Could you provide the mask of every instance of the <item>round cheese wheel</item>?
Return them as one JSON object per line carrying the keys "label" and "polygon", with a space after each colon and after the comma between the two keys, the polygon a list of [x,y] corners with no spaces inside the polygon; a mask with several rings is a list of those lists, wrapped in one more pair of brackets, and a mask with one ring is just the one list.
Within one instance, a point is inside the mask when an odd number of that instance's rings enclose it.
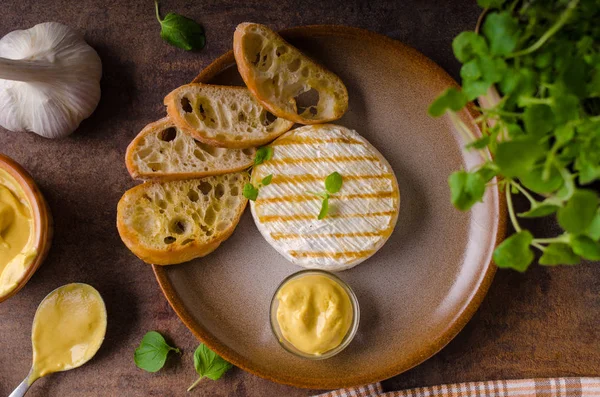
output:
{"label": "round cheese wheel", "polygon": [[[272,157],[254,168],[251,181],[257,188],[266,176],[273,175],[269,185],[260,187],[257,199],[251,203],[251,209],[256,225],[264,237],[280,254],[293,263],[308,268],[336,271],[348,269],[366,260],[381,248],[393,231],[398,217],[400,197],[397,180],[390,165],[377,149],[355,131],[337,125],[327,124],[306,126],[287,132],[270,145],[273,149]],[[338,172],[342,177],[343,185],[337,193],[328,193],[325,186],[325,179],[334,172]],[[322,219],[318,219],[325,193],[329,194],[327,215]]]}

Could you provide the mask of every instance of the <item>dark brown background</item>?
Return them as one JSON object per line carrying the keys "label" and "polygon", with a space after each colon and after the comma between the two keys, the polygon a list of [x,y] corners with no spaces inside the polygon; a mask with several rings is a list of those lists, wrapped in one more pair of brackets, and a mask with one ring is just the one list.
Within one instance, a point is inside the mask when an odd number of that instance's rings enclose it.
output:
{"label": "dark brown background", "polygon": [[[344,24],[370,29],[412,45],[457,77],[459,66],[451,54],[451,39],[460,31],[474,27],[479,11],[474,1],[451,1],[429,0],[365,2],[355,1],[210,1],[163,0],[163,11],[175,11],[202,22],[207,32],[207,46],[201,53],[187,53],[162,43],[151,1],[35,0],[4,0],[0,35],[46,21],[59,21],[80,30],[103,60],[102,99],[97,110],[72,137],[62,140],[46,140],[34,134],[13,133],[0,129],[0,151],[14,158],[32,173],[48,200],[55,219],[55,239],[48,258],[26,287],[16,296],[0,305],[0,395],[7,395],[27,374],[31,359],[30,326],[37,304],[49,291],[65,283],[77,281],[93,284],[104,296],[110,317],[106,340],[96,359],[79,369],[38,381],[30,392],[30,396],[184,396],[186,387],[196,379],[191,356],[198,343],[175,315],[160,292],[150,267],[138,260],[122,245],[115,227],[116,204],[122,193],[133,185],[122,162],[127,144],[145,124],[164,115],[162,99],[170,90],[193,79],[203,67],[230,48],[234,27],[241,21],[254,21],[268,24],[276,29],[309,24]],[[500,270],[483,305],[465,329],[442,352],[416,368],[383,383],[387,390],[470,380],[554,376],[600,375],[600,265],[594,264],[550,269],[537,266],[524,275]],[[234,368],[219,382],[205,381],[193,393],[199,396],[307,396],[315,392],[281,386]],[[159,330],[184,351],[182,359],[170,358],[164,371],[151,375],[134,367],[133,351],[147,330]],[[558,231],[552,223],[526,225],[541,235]]]}

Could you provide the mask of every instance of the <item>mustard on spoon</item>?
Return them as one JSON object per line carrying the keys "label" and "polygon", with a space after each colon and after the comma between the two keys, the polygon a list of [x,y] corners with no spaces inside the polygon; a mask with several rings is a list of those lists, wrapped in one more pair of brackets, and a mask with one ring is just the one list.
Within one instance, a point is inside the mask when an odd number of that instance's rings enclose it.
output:
{"label": "mustard on spoon", "polygon": [[23,382],[17,387],[9,397],[23,397],[31,385],[39,378],[55,372],[65,371],[76,368],[86,363],[96,354],[104,339],[107,323],[107,315],[105,305],[98,291],[89,285],[81,283],[72,283],[58,288],[47,295],[38,307],[33,321],[32,332],[33,362],[30,372]]}

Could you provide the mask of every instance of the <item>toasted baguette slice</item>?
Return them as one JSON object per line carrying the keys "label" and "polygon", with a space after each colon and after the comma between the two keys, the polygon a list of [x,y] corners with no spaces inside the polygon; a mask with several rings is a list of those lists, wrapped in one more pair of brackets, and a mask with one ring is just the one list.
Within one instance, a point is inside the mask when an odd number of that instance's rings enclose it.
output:
{"label": "toasted baguette slice", "polygon": [[255,154],[255,148],[235,149],[217,148],[198,141],[177,126],[167,117],[147,125],[128,146],[125,160],[127,168],[131,176],[136,179],[148,179],[165,180],[197,178],[234,172],[244,170],[252,165]]}
{"label": "toasted baguette slice", "polygon": [[273,140],[291,128],[293,123],[287,120],[275,117],[264,108],[245,87],[219,86],[197,83],[192,83],[175,89],[165,97],[164,102],[167,108],[167,112],[176,125],[185,130],[197,139],[207,144],[220,147],[233,148],[246,148],[260,146]]}
{"label": "toasted baguette slice", "polygon": [[243,187],[249,180],[248,172],[242,172],[191,180],[160,182],[150,182],[139,185],[127,191],[118,203],[117,214],[117,227],[122,240],[133,253],[145,262],[160,265],[176,264],[209,254],[233,233],[247,203],[247,199],[242,194]]}
{"label": "toasted baguette slice", "polygon": [[[252,23],[243,23],[238,25],[234,34],[234,53],[239,72],[249,89],[265,107],[277,116],[303,124],[311,124],[322,123],[338,119],[346,112],[348,105],[348,95],[347,90],[340,78],[303,54],[266,26]],[[311,90],[319,98],[309,98]],[[306,99],[313,103],[303,103]]]}

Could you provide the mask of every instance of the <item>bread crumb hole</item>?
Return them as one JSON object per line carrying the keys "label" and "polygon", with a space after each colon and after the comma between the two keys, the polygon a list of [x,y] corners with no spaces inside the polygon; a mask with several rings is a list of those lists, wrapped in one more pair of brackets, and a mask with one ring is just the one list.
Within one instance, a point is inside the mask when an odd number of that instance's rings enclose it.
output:
{"label": "bread crumb hole", "polygon": [[182,245],[186,245],[194,241],[193,239],[188,239],[184,240],[181,244]]}
{"label": "bread crumb hole", "polygon": [[187,113],[191,113],[192,111],[192,107],[190,101],[187,97],[182,97],[181,102],[182,109]]}
{"label": "bread crumb hole", "polygon": [[177,130],[173,127],[160,131],[158,134],[158,138],[163,141],[168,142],[172,141],[176,138],[177,134]]}
{"label": "bread crumb hole", "polygon": [[237,196],[239,194],[239,190],[238,186],[234,185],[230,185],[230,194],[233,196]]}
{"label": "bread crumb hole", "polygon": [[296,58],[287,64],[288,69],[290,72],[294,72],[298,70],[299,69],[301,65],[301,60],[298,58]]}
{"label": "bread crumb hole", "polygon": [[218,148],[208,145],[196,140],[195,142],[198,147],[203,151],[214,157],[218,155]]}
{"label": "bread crumb hole", "polygon": [[162,200],[158,200],[157,203],[158,207],[162,209],[166,209],[167,207],[167,202],[166,204],[165,200],[160,199]]}
{"label": "bread crumb hole", "polygon": [[227,222],[219,222],[216,227],[216,231],[219,232],[225,230],[227,228],[228,224]]}
{"label": "bread crumb hole", "polygon": [[208,195],[212,189],[212,185],[210,183],[203,181],[203,183],[202,181],[198,187],[198,188],[204,195]]}
{"label": "bread crumb hole", "polygon": [[215,190],[215,196],[218,200],[219,199],[224,196],[224,188],[223,184],[220,183],[216,185]]}
{"label": "bread crumb hole", "polygon": [[[320,96],[318,91],[311,87],[310,89],[302,93],[295,97],[296,102],[297,106],[297,113],[300,114],[304,113],[307,109],[311,114],[316,115],[316,107],[319,101]],[[313,114],[312,112],[313,107],[315,111]]]}
{"label": "bread crumb hole", "polygon": [[244,148],[246,149],[242,149],[242,153],[245,155],[249,156],[253,154],[254,152],[255,151],[251,148]]}
{"label": "bread crumb hole", "polygon": [[195,151],[194,149],[193,155],[198,159],[202,161],[206,161],[206,159],[202,152],[200,150],[196,149]]}
{"label": "bread crumb hole", "polygon": [[268,126],[272,124],[277,118],[277,117],[270,112],[265,110],[261,115],[260,119],[263,126]]}
{"label": "bread crumb hole", "polygon": [[161,171],[162,169],[162,164],[160,163],[148,163],[148,167],[154,172]]}
{"label": "bread crumb hole", "polygon": [[171,236],[168,236],[163,239],[165,240],[163,240],[165,244],[171,244],[175,242],[176,240],[176,238]]}
{"label": "bread crumb hole", "polygon": [[199,198],[199,196],[197,192],[193,190],[189,190],[187,194],[188,197],[190,201],[195,202],[197,202]]}
{"label": "bread crumb hole", "polygon": [[213,225],[216,219],[216,214],[213,208],[212,207],[208,207],[204,215],[204,221],[208,226]]}
{"label": "bread crumb hole", "polygon": [[169,231],[176,234],[182,234],[186,232],[187,224],[185,220],[179,219],[175,219],[170,222],[169,227]]}
{"label": "bread crumb hole", "polygon": [[238,120],[239,122],[243,122],[246,121],[246,117],[244,113],[240,112],[239,114],[238,112]]}

